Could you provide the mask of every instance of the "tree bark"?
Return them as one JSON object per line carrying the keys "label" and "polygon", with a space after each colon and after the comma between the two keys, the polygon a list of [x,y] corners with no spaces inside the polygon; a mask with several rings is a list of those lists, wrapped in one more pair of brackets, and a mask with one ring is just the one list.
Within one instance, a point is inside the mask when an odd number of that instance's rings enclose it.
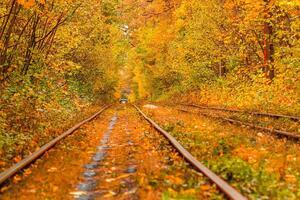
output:
{"label": "tree bark", "polygon": [[273,29],[272,25],[270,21],[272,14],[269,10],[269,0],[264,0],[266,4],[266,8],[265,12],[266,20],[264,23],[264,68],[264,72],[267,78],[271,79],[271,80],[275,77],[274,60],[274,53],[275,53],[273,41]]}

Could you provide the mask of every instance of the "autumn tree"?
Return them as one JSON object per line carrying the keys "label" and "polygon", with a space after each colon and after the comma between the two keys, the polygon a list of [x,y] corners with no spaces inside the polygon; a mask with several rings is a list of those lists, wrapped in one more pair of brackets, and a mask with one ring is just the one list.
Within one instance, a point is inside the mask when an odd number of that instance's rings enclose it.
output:
{"label": "autumn tree", "polygon": [[[87,1],[79,0],[67,1],[53,0],[49,1],[39,0],[5,0],[0,3],[0,128],[0,152],[5,151],[8,159],[18,153],[27,154],[38,146],[42,145],[54,136],[59,129],[66,125],[66,119],[80,120],[89,106],[97,103],[101,103],[113,100],[118,79],[117,75],[118,67],[114,54],[115,42],[121,35],[118,27],[116,13],[112,13],[116,8],[114,3],[107,6],[101,1],[97,0]],[[29,141],[29,145],[24,145]],[[107,1],[107,5],[111,2]]]}
{"label": "autumn tree", "polygon": [[[125,10],[131,9],[129,22],[131,29],[131,35],[132,51],[130,60],[136,80],[134,84],[142,94],[140,98],[150,97],[156,98],[169,98],[166,94],[183,93],[183,91],[204,91],[211,86],[211,91],[218,91],[217,87],[224,88],[228,95],[232,91],[240,90],[244,92],[241,96],[240,101],[249,94],[249,98],[260,98],[259,103],[266,104],[275,98],[275,87],[288,88],[290,101],[295,102],[292,98],[296,99],[295,86],[290,84],[290,80],[295,80],[299,74],[296,69],[299,62],[296,54],[299,43],[298,27],[299,23],[299,4],[295,1],[276,0],[272,1],[267,0],[253,1],[249,0],[201,1],[163,1],[135,2],[127,1],[128,5],[123,6]],[[261,95],[256,94],[255,90],[262,90]],[[236,87],[226,87],[232,84]],[[280,93],[279,98],[284,98]],[[264,98],[269,100],[263,102]]]}

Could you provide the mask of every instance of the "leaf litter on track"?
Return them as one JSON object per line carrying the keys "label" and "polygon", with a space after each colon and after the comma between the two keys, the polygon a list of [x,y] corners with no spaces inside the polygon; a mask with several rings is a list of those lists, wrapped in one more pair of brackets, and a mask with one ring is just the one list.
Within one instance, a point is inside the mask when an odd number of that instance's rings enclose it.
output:
{"label": "leaf litter on track", "polygon": [[[7,199],[74,199],[74,197],[92,197],[96,199],[200,199],[224,199],[223,195],[201,174],[192,169],[178,154],[169,144],[164,137],[155,130],[142,118],[139,115],[133,107],[124,105],[116,109],[110,109],[98,118],[90,123],[87,124],[47,153],[33,165],[35,167],[30,167],[31,173],[26,177],[21,178],[18,184],[4,191],[2,198]],[[97,165],[92,165],[92,160],[99,149],[98,147],[99,143],[105,136],[105,132],[109,126],[109,122],[114,113],[117,113],[118,119],[115,125],[112,129],[105,148],[105,155]],[[85,182],[82,180],[92,180],[87,184],[80,184]],[[78,187],[85,190],[80,191]]]}

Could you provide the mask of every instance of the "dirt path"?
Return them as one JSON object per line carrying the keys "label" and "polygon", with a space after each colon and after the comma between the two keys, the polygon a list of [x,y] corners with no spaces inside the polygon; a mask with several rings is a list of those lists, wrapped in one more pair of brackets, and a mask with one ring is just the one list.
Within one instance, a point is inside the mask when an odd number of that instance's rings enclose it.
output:
{"label": "dirt path", "polygon": [[223,198],[214,187],[200,174],[191,169],[176,152],[172,149],[161,135],[152,129],[150,125],[140,117],[134,108],[130,106],[124,106],[116,108],[110,109],[104,113],[101,117],[86,125],[62,143],[52,150],[35,164],[35,167],[29,169],[31,173],[11,188],[7,188],[0,199],[77,199],[81,200],[90,199],[160,199],[164,198],[195,199],[210,199],[216,197]]}

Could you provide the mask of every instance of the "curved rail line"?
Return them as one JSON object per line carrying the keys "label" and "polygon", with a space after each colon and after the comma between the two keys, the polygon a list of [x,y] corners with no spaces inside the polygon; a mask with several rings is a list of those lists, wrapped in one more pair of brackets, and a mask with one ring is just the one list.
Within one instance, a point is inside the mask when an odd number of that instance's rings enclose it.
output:
{"label": "curved rail line", "polygon": [[[300,139],[300,135],[296,133],[293,133],[276,129],[270,128],[265,127],[249,123],[224,117],[220,117],[214,116],[207,114],[199,112],[198,113],[194,113],[194,114],[198,114],[203,115],[203,116],[217,119],[228,122],[236,124],[243,125],[260,130],[269,132],[275,134],[279,136],[283,136],[291,139],[298,140]],[[182,112],[192,113],[194,112],[182,109],[176,109]]]}
{"label": "curved rail line", "polygon": [[229,198],[235,200],[245,200],[248,199],[231,186],[225,181],[201,163],[188,152],[176,139],[167,132],[164,130],[156,123],[151,119],[144,114],[136,105],[133,105],[144,118],[158,131],[166,137],[174,148],[193,166],[199,171],[202,173],[214,183],[215,183],[220,190]]}
{"label": "curved rail line", "polygon": [[36,160],[42,155],[50,149],[54,147],[57,143],[66,137],[71,134],[83,125],[88,122],[94,119],[104,111],[110,107],[110,105],[106,105],[108,106],[105,106],[99,111],[90,117],[77,124],[76,125],[65,132],[48,143],[43,146],[32,154],[26,158],[22,160],[8,169],[4,171],[0,174],[0,187],[7,180],[19,171],[35,161]]}
{"label": "curved rail line", "polygon": [[236,109],[224,108],[219,107],[207,106],[192,104],[182,104],[180,105],[187,106],[204,109],[215,110],[230,112],[241,113],[252,114],[250,115],[264,116],[274,118],[285,118],[293,120],[300,121],[300,117],[298,116],[292,116],[280,114],[271,113],[267,113],[255,112],[248,111]]}

